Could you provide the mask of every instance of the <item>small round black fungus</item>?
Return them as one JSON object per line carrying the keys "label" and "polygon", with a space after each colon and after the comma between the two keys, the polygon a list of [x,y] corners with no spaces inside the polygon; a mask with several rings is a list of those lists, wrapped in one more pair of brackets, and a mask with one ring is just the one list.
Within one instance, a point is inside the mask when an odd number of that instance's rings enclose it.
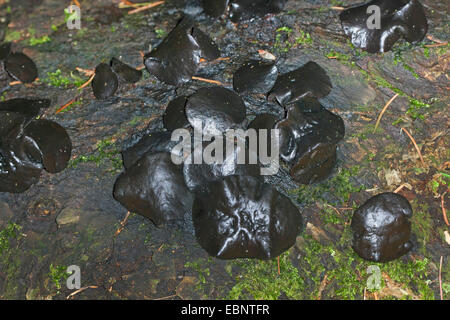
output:
{"label": "small round black fungus", "polygon": [[279,76],[270,94],[269,98],[274,98],[282,105],[286,105],[302,98],[307,97],[313,97],[320,98],[329,94],[332,87],[330,79],[323,68],[316,63],[311,61],[299,68],[283,75]]}
{"label": "small round black fungus", "polygon": [[22,53],[10,53],[7,57],[4,63],[6,70],[11,77],[24,83],[30,83],[34,81],[38,76],[38,71],[36,66],[34,62],[29,57]]}
{"label": "small round black fungus", "polygon": [[32,139],[39,149],[41,154],[42,163],[45,170],[51,173],[58,173],[65,169],[71,156],[72,144],[69,136],[64,128],[55,122],[43,119],[31,121],[26,127],[24,131],[24,135]]}
{"label": "small round black fungus", "polygon": [[114,191],[114,198],[130,211],[140,214],[152,220],[155,225],[159,226],[171,220],[183,220],[186,213],[190,212],[192,208],[193,196],[184,184],[181,168],[173,163],[169,153],[157,153],[155,154],[147,153],[118,177],[115,184]]}
{"label": "small round black fungus", "polygon": [[92,86],[93,92],[96,98],[102,100],[106,99],[112,96],[116,91],[118,87],[118,79],[116,74],[114,73],[109,65],[104,63],[102,63],[97,66],[95,70],[95,74],[94,78],[92,82]]}
{"label": "small round black fungus", "polygon": [[188,121],[195,130],[200,131],[203,129],[203,133],[213,135],[223,133],[228,129],[240,127],[245,119],[246,113],[246,108],[244,102],[241,97],[232,91],[222,87],[211,87],[200,89],[188,99],[186,106],[186,113]]}
{"label": "small round black fungus", "polygon": [[255,17],[261,17],[267,14],[273,14],[278,13],[283,10],[286,0],[232,0],[230,8],[230,19],[234,22],[249,20]]}
{"label": "small round black fungus", "polygon": [[278,70],[275,64],[271,61],[270,63],[252,60],[246,63],[234,73],[233,80],[233,88],[236,92],[241,93],[261,93],[265,94],[269,92],[274,85],[278,75]]}
{"label": "small round black fungus", "polygon": [[187,119],[185,111],[185,107],[187,102],[187,97],[182,96],[174,99],[175,100],[170,101],[166,108],[163,118],[164,127],[170,131],[181,128],[185,128],[189,126],[189,123]]}
{"label": "small round black fungus", "polygon": [[[386,52],[392,49],[393,45],[402,37],[409,42],[420,42],[425,36],[428,29],[428,25],[424,10],[420,2],[416,0],[373,0],[368,3],[347,9],[340,14],[341,23],[345,33],[350,38],[353,45],[363,49],[371,53],[382,52]],[[372,24],[371,17],[374,13],[367,13],[368,8],[373,5],[380,7],[381,19],[380,28],[369,28],[368,22]]]}
{"label": "small round black fungus", "polygon": [[284,196],[267,184],[261,182],[256,178],[244,176],[230,176],[219,181],[211,182],[208,186],[208,193],[197,193],[193,208],[193,218],[196,236],[200,245],[212,256],[223,259],[246,258],[271,259],[277,257],[292,246],[303,225],[302,217],[299,211],[288,198]]}
{"label": "small round black fungus", "polygon": [[140,70],[135,69],[128,65],[113,57],[110,62],[110,65],[113,72],[116,73],[121,80],[128,83],[135,83],[139,81],[141,79],[142,75],[142,71]]}
{"label": "small round black fungus", "polygon": [[191,80],[193,75],[197,72],[201,58],[212,60],[219,57],[220,53],[214,42],[205,34],[194,25],[194,21],[188,17],[184,17],[155,50],[144,56],[144,63],[148,72],[164,82],[176,86]]}
{"label": "small round black fungus", "polygon": [[411,234],[411,226],[410,219],[412,216],[412,209],[407,199],[400,195],[393,193],[382,193],[371,198],[364,203],[361,207],[356,210],[352,219],[351,226],[353,233],[353,248],[359,256],[367,260],[378,262],[387,262],[399,258],[411,250],[412,244],[410,240]]}

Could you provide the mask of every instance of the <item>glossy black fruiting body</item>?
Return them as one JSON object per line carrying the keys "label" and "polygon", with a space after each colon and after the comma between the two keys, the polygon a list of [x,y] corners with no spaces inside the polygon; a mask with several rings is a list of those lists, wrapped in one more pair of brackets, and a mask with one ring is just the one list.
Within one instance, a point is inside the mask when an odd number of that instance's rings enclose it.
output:
{"label": "glossy black fruiting body", "polygon": [[162,131],[158,132],[153,132],[145,135],[135,144],[131,147],[121,152],[125,169],[128,169],[147,153],[171,152],[172,148],[179,142],[175,141],[171,141],[171,133],[166,131]]}
{"label": "glossy black fruiting body", "polygon": [[0,103],[0,111],[4,111],[17,112],[30,117],[36,117],[39,113],[42,108],[46,108],[50,106],[50,99],[33,99],[19,98],[15,98],[11,99],[1,102]]}
{"label": "glossy black fruiting body", "polygon": [[275,125],[275,128],[280,130],[280,155],[283,160],[291,166],[291,175],[296,182],[303,184],[310,184],[324,179],[330,174],[336,162],[336,145],[345,136],[345,126],[343,120],[339,116],[334,114],[321,106],[317,99],[308,97],[288,106],[288,110],[286,118]]}
{"label": "glossy black fruiting body", "polygon": [[[353,45],[363,49],[371,53],[382,52],[386,52],[392,49],[393,45],[402,37],[409,42],[420,42],[425,36],[428,29],[428,25],[424,10],[420,2],[416,0],[373,0],[366,4],[350,8],[344,11],[340,15],[341,22],[345,33],[350,38]],[[380,10],[381,15],[380,24],[380,28],[371,28],[373,12],[367,12],[370,6],[377,6]]]}
{"label": "glossy black fruiting body", "polygon": [[288,198],[284,196],[267,184],[261,182],[256,178],[244,176],[230,176],[219,181],[211,182],[208,186],[206,193],[199,193],[195,199],[193,209],[193,218],[196,236],[200,245],[212,256],[222,259],[247,258],[268,259],[275,258],[292,246],[303,225],[301,214]]}
{"label": "glossy black fruiting body", "polygon": [[160,80],[169,84],[176,86],[191,80],[192,76],[196,73],[200,63],[200,59],[214,60],[220,56],[220,52],[214,42],[204,33],[194,25],[194,21],[188,17],[184,17],[169,34],[158,46],[156,49],[144,56],[144,63],[149,73],[155,76]]}
{"label": "glossy black fruiting body", "polygon": [[7,43],[0,46],[0,63],[4,63],[4,68],[11,77],[16,80],[20,81],[24,83],[32,83],[38,76],[38,71],[36,66],[32,59],[26,55],[22,53],[18,52],[11,52],[11,44]]}
{"label": "glossy black fruiting body", "polygon": [[411,250],[413,244],[410,240],[411,234],[411,226],[410,219],[413,213],[411,206],[406,198],[398,194],[392,193],[382,193],[371,198],[364,203],[361,207],[356,210],[352,219],[351,226],[353,233],[353,248],[359,256],[367,260],[378,262],[387,262],[399,258]]}
{"label": "glossy black fruiting body", "polygon": [[268,98],[275,98],[280,104],[284,106],[305,97],[313,97],[320,98],[329,94],[332,88],[331,81],[324,69],[314,62],[310,61],[301,67],[285,74],[279,76]]}
{"label": "glossy black fruiting body", "polygon": [[167,130],[172,131],[176,129],[188,127],[190,125],[186,116],[185,108],[187,101],[187,97],[182,96],[174,99],[169,102],[163,115],[163,120],[164,126]]}
{"label": "glossy black fruiting body", "polygon": [[236,92],[241,93],[261,93],[265,94],[270,91],[273,87],[277,78],[278,74],[278,70],[274,62],[265,62],[253,60],[247,62],[242,66],[234,73],[233,80],[233,88]]}
{"label": "glossy black fruiting body", "polygon": [[[234,146],[233,151],[228,154],[226,143],[228,142],[225,136],[223,136],[223,160],[212,163],[206,163],[204,160],[202,164],[196,164],[192,161],[191,163],[185,163],[183,167],[183,173],[186,184],[191,190],[196,191],[206,190],[208,182],[219,180],[224,177],[234,175],[260,177],[260,167],[257,161],[257,157],[256,150],[251,150],[243,140],[243,145],[237,144]],[[193,157],[196,157],[195,153],[198,149],[202,154],[198,155],[201,156],[211,142],[202,142],[202,147],[194,150]],[[245,153],[245,161],[239,163],[239,152]],[[252,156],[255,162],[249,161]],[[234,140],[229,143],[236,143]]]}
{"label": "glossy black fruiting body", "polygon": [[286,0],[232,0],[230,7],[230,19],[234,22],[249,20],[255,17],[261,17],[267,14],[274,14],[278,13],[283,10]]}
{"label": "glossy black fruiting body", "polygon": [[116,74],[111,69],[110,65],[104,63],[100,63],[95,70],[95,75],[92,81],[92,87],[94,95],[97,99],[103,100],[108,98],[112,96],[116,91],[118,87],[118,79]]}
{"label": "glossy black fruiting body", "polygon": [[110,61],[110,65],[113,72],[116,73],[120,80],[121,80],[128,83],[135,83],[139,81],[141,79],[142,75],[142,71],[140,70],[135,69],[128,65],[113,57]]}
{"label": "glossy black fruiting body", "polygon": [[70,138],[64,128],[52,121],[41,119],[34,119],[38,113],[40,108],[48,106],[48,100],[13,99],[0,103],[0,192],[20,193],[26,191],[30,186],[38,181],[42,169],[52,173],[60,172],[66,167],[70,158],[72,146]]}
{"label": "glossy black fruiting body", "polygon": [[246,109],[245,104],[241,97],[231,90],[221,87],[209,87],[200,89],[190,97],[186,105],[186,115],[189,122],[194,129],[198,131],[203,131],[203,134],[208,134],[213,135],[223,133],[228,129],[240,127],[245,119],[246,113]]}
{"label": "glossy black fruiting body", "polygon": [[183,220],[186,213],[190,212],[192,208],[193,196],[187,188],[184,183],[181,167],[174,164],[169,153],[146,153],[145,155],[120,175],[116,181],[114,188],[114,198],[130,211],[140,214],[152,220],[157,227],[169,221],[176,220]]}

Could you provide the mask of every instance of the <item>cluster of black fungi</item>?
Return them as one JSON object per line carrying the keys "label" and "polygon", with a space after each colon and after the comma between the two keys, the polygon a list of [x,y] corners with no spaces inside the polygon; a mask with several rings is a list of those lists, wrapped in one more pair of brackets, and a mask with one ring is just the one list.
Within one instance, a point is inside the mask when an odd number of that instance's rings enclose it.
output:
{"label": "cluster of black fungi", "polygon": [[[175,141],[171,141],[171,131],[180,128],[190,129],[192,139],[195,131],[223,133],[228,129],[279,129],[280,156],[294,181],[300,184],[311,184],[327,178],[335,167],[337,143],[344,137],[345,127],[342,119],[322,106],[318,99],[327,96],[332,88],[331,81],[323,68],[311,61],[289,73],[279,74],[276,63],[250,59],[234,73],[233,90],[217,86],[202,88],[190,96],[180,96],[169,102],[162,119],[166,130],[145,135],[139,142],[122,152],[125,171],[118,177],[114,187],[114,198],[129,210],[150,218],[158,227],[170,221],[182,221],[191,213],[197,240],[210,255],[223,259],[244,258],[272,259],[293,245],[304,224],[301,214],[291,200],[265,181],[260,174],[261,164],[237,164],[238,147],[220,163],[206,164],[174,163],[173,156],[183,160],[183,155],[174,153]],[[40,109],[49,106],[49,100],[14,99],[0,103],[0,192],[23,192],[38,180],[42,168],[55,174],[65,168],[71,153],[71,141],[64,129],[52,121],[35,119]],[[387,52],[401,37],[410,42],[422,41],[427,31],[427,22],[422,5],[416,0],[374,0],[368,3],[344,10],[340,16],[344,31],[354,45],[370,52]],[[351,225],[354,237],[353,248],[363,259],[384,262],[399,258],[411,249],[411,206],[405,198],[395,193],[383,193],[371,198],[354,213]],[[192,18],[184,17],[157,47],[144,56],[144,64],[148,72],[167,84],[178,86],[191,80],[198,70],[202,59],[214,60],[221,56],[219,49],[209,36],[196,27]],[[213,17],[229,16],[233,23],[279,12],[284,8],[286,0],[203,0],[204,12]],[[133,84],[141,79],[143,73],[113,58],[109,64],[101,63],[96,67],[92,88],[96,99],[105,99],[113,95],[118,88],[119,80]],[[10,43],[0,45],[0,78],[5,71],[14,79],[28,83],[37,78],[37,70],[32,60],[22,53],[12,53]],[[286,110],[283,120],[272,114],[259,114],[248,124],[245,104],[240,95],[252,93],[265,94],[268,100],[276,102]],[[371,29],[367,26],[368,8],[376,4],[381,10],[381,29]],[[251,151],[244,142],[246,157],[250,157]]]}

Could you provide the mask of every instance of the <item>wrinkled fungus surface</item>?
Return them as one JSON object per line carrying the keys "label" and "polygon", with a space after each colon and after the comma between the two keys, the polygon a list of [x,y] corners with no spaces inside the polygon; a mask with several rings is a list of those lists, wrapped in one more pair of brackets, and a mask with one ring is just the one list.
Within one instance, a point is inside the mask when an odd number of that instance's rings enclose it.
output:
{"label": "wrinkled fungus surface", "polygon": [[162,81],[172,85],[178,85],[190,81],[192,77],[198,70],[201,57],[209,60],[213,60],[219,57],[220,53],[215,43],[204,33],[194,25],[194,21],[188,17],[184,17],[161,43],[156,49],[144,56],[144,63],[149,73],[155,76]]}
{"label": "wrinkled fungus surface", "polygon": [[97,66],[95,70],[95,74],[94,78],[92,82],[92,87],[94,95],[97,99],[103,100],[108,98],[112,96],[116,91],[118,87],[118,79],[116,74],[114,73],[109,65],[104,63],[102,63]]}
{"label": "wrinkled fungus surface", "polygon": [[241,93],[266,93],[270,91],[274,85],[278,75],[278,70],[274,62],[265,62],[253,60],[246,63],[234,73],[233,82],[233,88],[236,92]]}
{"label": "wrinkled fungus surface", "polygon": [[331,81],[325,70],[315,62],[310,61],[300,68],[279,76],[270,94],[270,97],[274,98],[282,105],[286,105],[307,96],[319,98],[323,97],[329,94],[332,88]]}
{"label": "wrinkled fungus surface", "polygon": [[173,220],[183,220],[186,213],[190,212],[192,208],[193,196],[187,188],[184,183],[181,167],[175,165],[172,161],[169,153],[146,153],[142,158],[135,163],[119,176],[115,184],[114,191],[114,198],[130,211],[140,214],[152,220],[158,226]]}
{"label": "wrinkled fungus surface", "polygon": [[230,176],[219,181],[211,182],[208,186],[208,192],[204,194],[198,194],[195,199],[193,209],[193,218],[196,236],[200,245],[212,256],[223,259],[246,258],[271,259],[278,256],[293,245],[297,236],[301,231],[303,222],[299,211],[288,198],[284,196],[267,184],[261,182],[256,178],[244,176]]}
{"label": "wrinkled fungus surface", "polygon": [[240,127],[245,119],[246,113],[245,103],[239,95],[228,89],[221,87],[210,87],[200,89],[190,97],[186,105],[186,111],[187,119],[194,129],[199,131],[203,130],[203,133],[212,135],[222,133],[228,129]]}
{"label": "wrinkled fungus surface", "polygon": [[291,166],[291,174],[294,180],[299,183],[307,184],[319,181],[327,177],[331,172],[336,162],[336,144],[344,137],[345,131],[345,126],[342,118],[322,107],[316,98],[304,98],[289,106],[286,118],[276,124],[276,128],[280,130],[280,157]]}
{"label": "wrinkled fungus surface", "polygon": [[[62,171],[67,165],[70,158],[72,146],[70,138],[64,128],[52,121],[41,119],[33,119],[40,108],[35,104],[40,100],[29,100],[31,108],[27,109],[22,105],[28,100],[24,99],[15,99],[12,103],[7,102],[0,105],[0,192],[5,192],[18,193],[26,191],[31,185],[38,182],[42,169],[52,173],[56,173]],[[19,112],[14,112],[9,109],[16,105]]]}
{"label": "wrinkled fungus surface", "polygon": [[[374,0],[369,3],[348,9],[342,12],[340,16],[341,21],[344,32],[351,40],[352,44],[371,53],[390,51],[394,45],[400,38],[404,38],[407,42],[420,42],[425,36],[428,29],[428,25],[424,10],[420,2],[416,0]],[[368,8],[374,5],[378,6],[381,10],[381,20],[380,28],[369,28],[368,21],[373,13],[367,13]]]}
{"label": "wrinkled fungus surface", "polygon": [[392,193],[382,193],[371,198],[364,203],[361,207],[356,210],[352,219],[351,226],[353,233],[353,248],[359,256],[367,260],[379,262],[387,262],[399,258],[411,250],[412,244],[410,240],[411,234],[411,226],[410,219],[412,216],[412,209],[407,199],[398,194]]}

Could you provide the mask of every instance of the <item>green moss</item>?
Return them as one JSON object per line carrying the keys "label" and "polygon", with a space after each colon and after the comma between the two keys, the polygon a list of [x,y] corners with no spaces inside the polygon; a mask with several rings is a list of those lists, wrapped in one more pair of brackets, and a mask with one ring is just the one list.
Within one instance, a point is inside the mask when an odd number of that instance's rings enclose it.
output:
{"label": "green moss", "polygon": [[98,142],[96,146],[96,149],[93,154],[87,155],[81,155],[74,159],[70,160],[68,167],[75,168],[81,163],[94,163],[98,166],[102,165],[106,162],[109,162],[112,168],[108,171],[111,171],[114,175],[117,171],[121,171],[123,166],[122,157],[121,159],[120,151],[114,142],[110,139],[105,139]]}
{"label": "green moss", "polygon": [[361,191],[365,186],[355,186],[351,178],[357,174],[359,170],[359,166],[354,166],[350,168],[340,168],[337,174],[323,182],[312,185],[303,185],[296,189],[288,191],[292,194],[297,195],[298,202],[305,204],[310,204],[317,201],[322,202],[328,202],[331,204],[341,204],[347,201],[352,193]]}
{"label": "green moss", "polygon": [[411,202],[413,210],[413,215],[411,219],[412,229],[412,233],[417,237],[417,241],[421,244],[420,249],[421,253],[425,253],[426,248],[426,244],[430,242],[433,237],[432,231],[433,229],[433,222],[432,218],[430,214],[428,205],[423,203],[419,203],[415,200]]}
{"label": "green moss", "polygon": [[[302,30],[298,30],[297,32],[290,28],[285,26],[277,29],[276,31],[274,47],[277,52],[282,53],[286,53],[291,49],[296,47],[300,45],[307,45],[312,43],[312,39],[309,33]],[[291,37],[295,34],[295,38]]]}
{"label": "green moss", "polygon": [[240,270],[236,280],[236,283],[227,295],[226,299],[255,299],[274,300],[279,298],[283,292],[289,299],[302,299],[304,292],[304,282],[297,268],[292,264],[289,252],[286,252],[280,256],[280,274],[278,274],[278,266],[277,259],[266,261],[246,259],[240,259],[233,262]]}
{"label": "green moss", "polygon": [[61,282],[67,280],[68,276],[69,276],[66,271],[68,267],[64,266],[61,266],[50,264],[48,276],[54,285],[56,289],[56,293],[59,294],[62,287]]}
{"label": "green moss", "polygon": [[20,31],[7,31],[6,35],[5,36],[5,42],[11,42],[20,40],[22,36]]}
{"label": "green moss", "polygon": [[30,46],[34,46],[50,42],[51,40],[49,36],[45,35],[36,39],[34,36],[29,39],[29,42]]}
{"label": "green moss", "polygon": [[6,227],[1,230],[0,231],[0,255],[2,255],[4,251],[6,251],[10,249],[10,241],[13,239],[17,239],[20,235],[20,231],[22,228],[21,226],[16,224],[16,223],[9,222],[6,226]]}
{"label": "green moss", "polygon": [[47,73],[47,77],[43,79],[43,83],[44,82],[51,86],[55,87],[66,88],[71,85],[78,87],[80,86],[86,81],[80,77],[76,76],[72,74],[70,78],[67,76],[63,75],[61,70],[59,69],[58,69],[54,72],[49,72]]}

